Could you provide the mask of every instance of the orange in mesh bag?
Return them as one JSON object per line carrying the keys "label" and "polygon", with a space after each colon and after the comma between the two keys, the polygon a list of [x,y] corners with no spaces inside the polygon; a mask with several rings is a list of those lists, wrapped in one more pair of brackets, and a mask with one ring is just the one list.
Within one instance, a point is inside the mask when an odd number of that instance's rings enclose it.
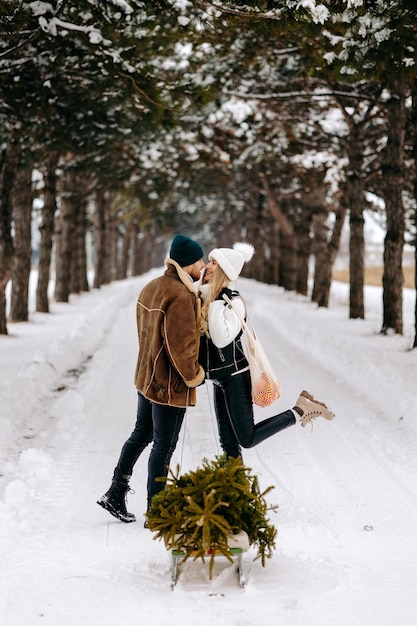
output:
{"label": "orange in mesh bag", "polygon": [[246,323],[244,336],[246,347],[246,354],[249,365],[252,385],[252,397],[254,404],[260,407],[266,407],[280,398],[280,385],[275,375],[263,349],[253,329],[249,329]]}
{"label": "orange in mesh bag", "polygon": [[262,373],[261,378],[257,380],[255,387],[252,391],[253,400],[255,404],[261,407],[265,407],[271,404],[280,397],[280,391],[279,387],[276,383],[276,381],[271,381],[264,371]]}
{"label": "orange in mesh bag", "polygon": [[281,394],[279,382],[256,334],[254,330],[251,322],[247,323],[242,317],[239,312],[233,305],[232,301],[224,294],[223,297],[233,309],[241,322],[244,333],[245,351],[249,365],[252,387],[252,397],[254,404],[260,407],[267,407],[275,401],[279,399]]}

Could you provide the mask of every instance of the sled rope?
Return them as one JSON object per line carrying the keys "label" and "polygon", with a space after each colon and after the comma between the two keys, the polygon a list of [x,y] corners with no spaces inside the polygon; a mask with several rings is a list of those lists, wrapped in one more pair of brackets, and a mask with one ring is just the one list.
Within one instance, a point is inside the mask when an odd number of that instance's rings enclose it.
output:
{"label": "sled rope", "polygon": [[185,435],[187,427],[187,420],[188,412],[186,409],[184,416],[182,432],[182,441],[180,451],[179,468],[181,469],[183,461],[183,457],[185,444]]}
{"label": "sled rope", "polygon": [[213,437],[216,445],[217,453],[218,454],[220,454],[220,450],[219,441],[217,435],[215,415],[214,407],[212,399],[212,395],[209,392],[208,386],[206,382],[205,386],[207,394],[210,411],[211,420],[213,432]]}
{"label": "sled rope", "polygon": [[[211,422],[213,434],[213,438],[215,442],[217,452],[218,456],[221,452],[217,435],[217,423],[215,419],[214,405],[212,399],[211,395],[209,391],[207,383],[205,383],[206,392],[207,392],[208,401],[210,412]],[[184,453],[185,443],[187,429],[187,425],[188,409],[184,416],[182,431],[182,441],[180,446],[179,459],[179,466],[181,470],[183,462],[183,457]]]}

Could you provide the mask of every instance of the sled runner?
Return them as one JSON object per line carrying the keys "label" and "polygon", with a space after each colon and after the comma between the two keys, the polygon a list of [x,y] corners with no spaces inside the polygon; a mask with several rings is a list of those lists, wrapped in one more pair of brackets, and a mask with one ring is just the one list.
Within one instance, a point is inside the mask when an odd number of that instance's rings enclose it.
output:
{"label": "sled runner", "polygon": [[[248,535],[244,530],[228,538],[228,554],[232,561],[237,561],[237,569],[239,585],[244,588],[246,582],[243,559],[243,553],[250,549],[250,545]],[[177,581],[179,571],[179,567],[186,554],[185,549],[176,548],[171,550],[172,565],[171,568],[171,587],[174,588]],[[224,559],[229,558],[219,550],[208,550],[205,554],[205,558],[212,559],[222,558]],[[197,551],[192,551],[190,555],[197,555]],[[201,552],[198,557],[201,558]]]}
{"label": "sled runner", "polygon": [[[172,560],[171,569],[171,587],[173,590],[176,585],[179,573],[179,567],[185,555],[185,550],[172,550],[171,555]],[[242,548],[230,548],[230,556],[237,561],[237,568],[238,580],[240,587],[244,587],[246,583],[246,579],[244,569],[243,556],[243,552]],[[222,553],[216,551],[215,554],[216,558],[221,557],[226,558]],[[211,558],[213,553],[208,552],[207,557]]]}

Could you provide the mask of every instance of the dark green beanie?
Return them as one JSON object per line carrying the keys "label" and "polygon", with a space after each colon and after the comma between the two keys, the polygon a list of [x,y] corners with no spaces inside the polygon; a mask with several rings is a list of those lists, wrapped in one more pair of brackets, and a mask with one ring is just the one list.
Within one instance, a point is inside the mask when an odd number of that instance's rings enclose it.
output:
{"label": "dark green beanie", "polygon": [[202,247],[195,241],[181,234],[177,234],[173,239],[170,250],[170,258],[177,262],[182,267],[191,265],[204,257],[204,252]]}

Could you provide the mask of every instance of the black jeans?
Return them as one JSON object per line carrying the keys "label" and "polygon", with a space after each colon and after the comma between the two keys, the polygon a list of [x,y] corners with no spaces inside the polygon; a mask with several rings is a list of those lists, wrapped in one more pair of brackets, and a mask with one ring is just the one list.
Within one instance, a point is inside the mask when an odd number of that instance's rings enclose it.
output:
{"label": "black jeans", "polygon": [[241,448],[251,448],[282,430],[296,423],[296,419],[291,409],[255,424],[254,420],[250,373],[249,370],[238,374],[214,381],[214,402],[221,446],[227,456],[236,457],[241,456]]}
{"label": "black jeans", "polygon": [[167,476],[167,470],[178,440],[186,409],[164,405],[159,405],[148,400],[138,392],[137,416],[135,428],[122,448],[118,463],[114,472],[114,479],[131,476],[135,464],[145,447],[153,441],[148,463],[148,480],[147,484],[148,502],[148,509],[153,496],[164,488],[165,483],[156,481],[157,477]]}

